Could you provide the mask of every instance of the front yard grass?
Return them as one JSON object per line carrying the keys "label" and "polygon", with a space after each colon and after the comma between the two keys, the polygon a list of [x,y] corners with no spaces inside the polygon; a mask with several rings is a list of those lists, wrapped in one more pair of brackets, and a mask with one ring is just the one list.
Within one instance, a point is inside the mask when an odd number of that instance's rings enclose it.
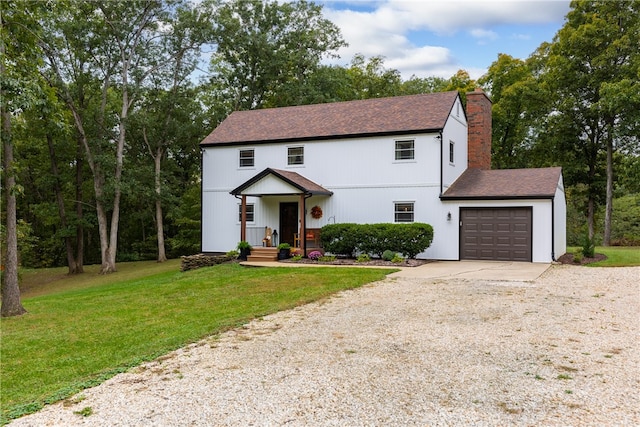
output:
{"label": "front yard grass", "polygon": [[[610,246],[608,247],[598,246],[594,249],[596,253],[601,253],[607,256],[607,259],[602,261],[591,263],[585,265],[592,267],[615,267],[636,266],[640,266],[640,247],[632,247]],[[567,253],[574,253],[580,249],[579,247],[567,247]]]}
{"label": "front yard grass", "polygon": [[97,385],[116,374],[207,336],[214,335],[265,315],[325,298],[338,291],[355,288],[382,279],[394,269],[337,268],[249,268],[228,264],[181,273],[175,267],[169,271],[161,263],[156,270],[145,264],[148,271],[141,277],[119,273],[109,276],[90,274],[68,278],[72,285],[57,285],[54,292],[31,288],[33,296],[23,298],[23,304],[28,311],[24,316],[1,319],[1,387],[2,425],[11,419],[36,411],[46,404],[65,399],[85,388]]}

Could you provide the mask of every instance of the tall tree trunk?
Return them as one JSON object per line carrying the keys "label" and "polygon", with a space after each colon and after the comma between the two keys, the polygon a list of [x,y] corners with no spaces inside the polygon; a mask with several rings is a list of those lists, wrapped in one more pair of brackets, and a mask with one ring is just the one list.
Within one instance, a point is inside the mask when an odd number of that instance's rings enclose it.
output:
{"label": "tall tree trunk", "polygon": [[[11,114],[3,108],[0,113],[2,122],[1,135],[3,146],[3,165],[5,176],[4,188],[6,204],[6,242],[7,246],[1,288],[2,302],[0,312],[0,317],[8,317],[21,315],[27,312],[21,303],[18,275],[17,219],[17,212],[15,190],[16,183],[13,171],[13,148],[11,138]],[[4,46],[0,41],[0,49],[4,54]],[[4,66],[0,65],[0,73],[4,71]]]}
{"label": "tall tree trunk", "polygon": [[[61,223],[61,228],[66,230],[68,226],[67,217],[59,174],[56,155],[52,136],[47,133],[46,137],[48,146],[51,164],[51,169],[54,180],[54,191]],[[67,257],[68,269],[68,274],[77,274],[77,262],[74,255],[74,251],[71,236],[65,236],[64,240]]]}
{"label": "tall tree trunk", "polygon": [[154,160],[155,168],[155,185],[156,199],[155,203],[156,211],[156,215],[158,250],[158,262],[163,262],[167,261],[165,249],[163,222],[163,215],[161,197],[161,162],[163,155],[163,148],[158,146]]}
{"label": "tall tree trunk", "polygon": [[595,202],[592,194],[588,195],[587,216],[588,236],[589,240],[593,240],[595,233],[594,223],[595,209]]}
{"label": "tall tree trunk", "polygon": [[84,238],[83,215],[83,169],[84,163],[82,149],[82,142],[79,137],[78,140],[76,155],[76,215],[77,219],[76,232],[76,261],[75,272],[79,274],[84,272],[83,263],[84,265]]}
{"label": "tall tree trunk", "polygon": [[611,134],[612,126],[608,126],[606,145],[607,162],[606,185],[605,221],[604,226],[603,246],[610,246],[611,238],[611,227],[613,208],[613,139]]}

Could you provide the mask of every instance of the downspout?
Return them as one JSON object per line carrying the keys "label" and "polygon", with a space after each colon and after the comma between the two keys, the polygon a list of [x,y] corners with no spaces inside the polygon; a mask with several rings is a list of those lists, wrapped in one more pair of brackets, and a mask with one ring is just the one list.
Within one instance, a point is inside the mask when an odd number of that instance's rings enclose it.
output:
{"label": "downspout", "polygon": [[440,170],[440,196],[442,196],[443,192],[443,162],[444,164],[443,157],[443,133],[441,129],[437,137],[440,141],[440,158],[439,162]]}
{"label": "downspout", "polygon": [[[200,232],[201,239],[200,246],[200,252],[203,253],[203,221],[204,216],[203,193],[203,187],[204,189],[203,179],[200,180],[200,199],[201,209]],[[202,178],[202,174],[204,161],[204,150],[202,147],[200,150],[201,157],[200,155],[200,164],[201,178]]]}
{"label": "downspout", "polygon": [[552,208],[551,213],[552,219],[551,217],[552,222],[551,227],[551,254],[552,262],[556,262],[555,253],[555,196],[551,198],[552,205],[551,206]]}

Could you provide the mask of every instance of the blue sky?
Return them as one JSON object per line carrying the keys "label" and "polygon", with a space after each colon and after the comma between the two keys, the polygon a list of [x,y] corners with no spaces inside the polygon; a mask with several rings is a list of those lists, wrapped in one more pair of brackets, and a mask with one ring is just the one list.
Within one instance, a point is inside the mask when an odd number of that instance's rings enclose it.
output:
{"label": "blue sky", "polygon": [[343,37],[350,46],[339,51],[340,58],[326,62],[346,66],[357,52],[368,58],[377,55],[385,56],[385,67],[399,70],[403,78],[435,76],[449,78],[460,69],[467,70],[472,78],[479,78],[496,59],[500,52],[525,60],[543,41],[551,41],[564,22],[564,18],[569,10],[569,0],[386,0],[372,1],[360,0],[337,1],[327,0],[317,2],[323,5],[323,14],[341,29]]}

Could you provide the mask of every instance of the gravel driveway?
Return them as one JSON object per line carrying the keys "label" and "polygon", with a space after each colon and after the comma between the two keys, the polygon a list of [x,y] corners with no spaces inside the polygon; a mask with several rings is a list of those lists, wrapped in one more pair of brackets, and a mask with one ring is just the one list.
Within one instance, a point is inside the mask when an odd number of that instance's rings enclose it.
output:
{"label": "gravel driveway", "polygon": [[[40,412],[14,421],[14,426],[77,425],[108,426],[174,426],[178,425],[221,426],[302,426],[565,425],[640,426],[640,267],[610,269],[554,265],[533,282],[499,280],[390,278],[357,290],[344,292],[328,300],[268,316],[216,338],[204,340],[114,378],[66,402],[49,406]],[[74,413],[90,407],[93,414],[85,417]]]}

